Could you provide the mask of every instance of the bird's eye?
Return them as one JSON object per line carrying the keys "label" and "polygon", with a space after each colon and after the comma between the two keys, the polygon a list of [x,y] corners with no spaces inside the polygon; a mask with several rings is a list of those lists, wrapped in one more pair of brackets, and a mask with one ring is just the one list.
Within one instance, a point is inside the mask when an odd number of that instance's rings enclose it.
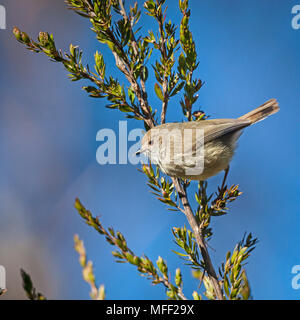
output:
{"label": "bird's eye", "polygon": [[153,140],[149,140],[148,144],[151,146],[153,142],[151,141]]}

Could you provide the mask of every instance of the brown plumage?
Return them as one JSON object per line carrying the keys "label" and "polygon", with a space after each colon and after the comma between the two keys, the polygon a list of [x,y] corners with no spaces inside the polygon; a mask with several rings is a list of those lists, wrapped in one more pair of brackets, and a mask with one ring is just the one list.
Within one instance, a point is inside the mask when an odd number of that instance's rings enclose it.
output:
{"label": "brown plumage", "polygon": [[[152,162],[157,164],[163,172],[169,175],[194,180],[205,180],[210,177],[227,168],[233,156],[237,140],[242,133],[243,129],[279,111],[279,107],[276,99],[271,99],[259,107],[244,115],[236,119],[217,119],[179,123],[169,123],[158,126],[148,131],[143,138],[141,152],[146,154]],[[184,136],[186,131],[192,131],[193,133],[189,140],[186,140]],[[196,134],[197,130],[202,133],[202,146]],[[200,155],[201,151],[199,148],[203,147],[204,142],[204,149],[202,148],[203,161]],[[165,140],[169,143],[167,146]]]}

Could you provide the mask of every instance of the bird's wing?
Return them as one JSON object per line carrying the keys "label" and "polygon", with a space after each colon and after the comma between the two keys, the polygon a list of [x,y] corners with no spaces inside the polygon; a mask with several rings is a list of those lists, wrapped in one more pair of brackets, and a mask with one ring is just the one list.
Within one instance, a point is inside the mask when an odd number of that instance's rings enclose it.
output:
{"label": "bird's wing", "polygon": [[252,124],[249,120],[235,119],[219,119],[222,121],[214,120],[207,120],[203,122],[207,122],[211,121],[211,123],[207,123],[204,127],[204,143],[207,143],[213,140],[223,136],[229,133],[237,131],[242,129]]}
{"label": "bird's wing", "polygon": [[[196,129],[204,130],[204,144],[205,144],[213,140],[223,136],[231,132],[234,132],[242,129],[252,124],[248,119],[210,119],[212,120],[197,121],[178,123],[170,123],[166,124],[156,127],[156,129],[165,129],[172,130],[176,129],[178,130],[191,129],[195,130]],[[191,145],[194,149],[194,141],[195,137],[192,137],[193,141]],[[181,138],[183,139],[183,135]]]}

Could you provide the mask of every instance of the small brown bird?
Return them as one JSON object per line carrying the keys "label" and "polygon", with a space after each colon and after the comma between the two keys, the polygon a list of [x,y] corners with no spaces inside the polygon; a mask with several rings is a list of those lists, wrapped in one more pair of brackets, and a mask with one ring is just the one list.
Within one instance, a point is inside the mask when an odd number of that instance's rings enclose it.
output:
{"label": "small brown bird", "polygon": [[205,180],[223,170],[227,169],[232,158],[236,147],[236,142],[245,128],[279,111],[279,107],[276,99],[271,99],[259,107],[244,115],[236,119],[218,119],[194,121],[179,123],[168,123],[153,128],[146,133],[142,140],[142,145],[139,153],[143,153],[150,159],[152,163],[157,164],[163,172],[170,176],[194,180]]}

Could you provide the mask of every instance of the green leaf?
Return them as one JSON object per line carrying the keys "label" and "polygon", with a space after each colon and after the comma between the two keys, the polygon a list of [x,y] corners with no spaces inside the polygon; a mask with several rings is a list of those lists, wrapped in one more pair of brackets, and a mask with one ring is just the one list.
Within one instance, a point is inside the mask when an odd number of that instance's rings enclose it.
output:
{"label": "green leaf", "polygon": [[229,281],[226,275],[224,277],[224,290],[227,296],[230,297],[229,286]]}
{"label": "green leaf", "polygon": [[133,103],[134,105],[135,95],[134,91],[131,86],[128,90],[128,95],[132,105]]}
{"label": "green leaf", "polygon": [[193,299],[196,300],[201,300],[201,298],[199,294],[195,291],[194,291],[192,295],[193,295]]}
{"label": "green leaf", "polygon": [[36,289],[33,285],[31,278],[23,269],[20,270],[23,283],[23,288],[29,300],[46,300],[45,296],[42,294],[36,291]]}
{"label": "green leaf", "polygon": [[146,82],[148,78],[148,68],[145,66],[143,66],[141,70],[140,76],[143,81]]}
{"label": "green leaf", "polygon": [[173,250],[171,250],[172,252],[180,256],[186,257],[189,255],[181,253]]}
{"label": "green leaf", "polygon": [[118,107],[121,112],[131,112],[133,109],[129,106],[125,105],[121,105]]}
{"label": "green leaf", "polygon": [[164,101],[163,93],[161,88],[156,82],[155,87],[155,92],[158,98],[162,101]]}
{"label": "green leaf", "polygon": [[175,95],[181,91],[184,86],[184,82],[182,82],[178,84],[174,89],[170,96],[171,97],[175,96]]}

